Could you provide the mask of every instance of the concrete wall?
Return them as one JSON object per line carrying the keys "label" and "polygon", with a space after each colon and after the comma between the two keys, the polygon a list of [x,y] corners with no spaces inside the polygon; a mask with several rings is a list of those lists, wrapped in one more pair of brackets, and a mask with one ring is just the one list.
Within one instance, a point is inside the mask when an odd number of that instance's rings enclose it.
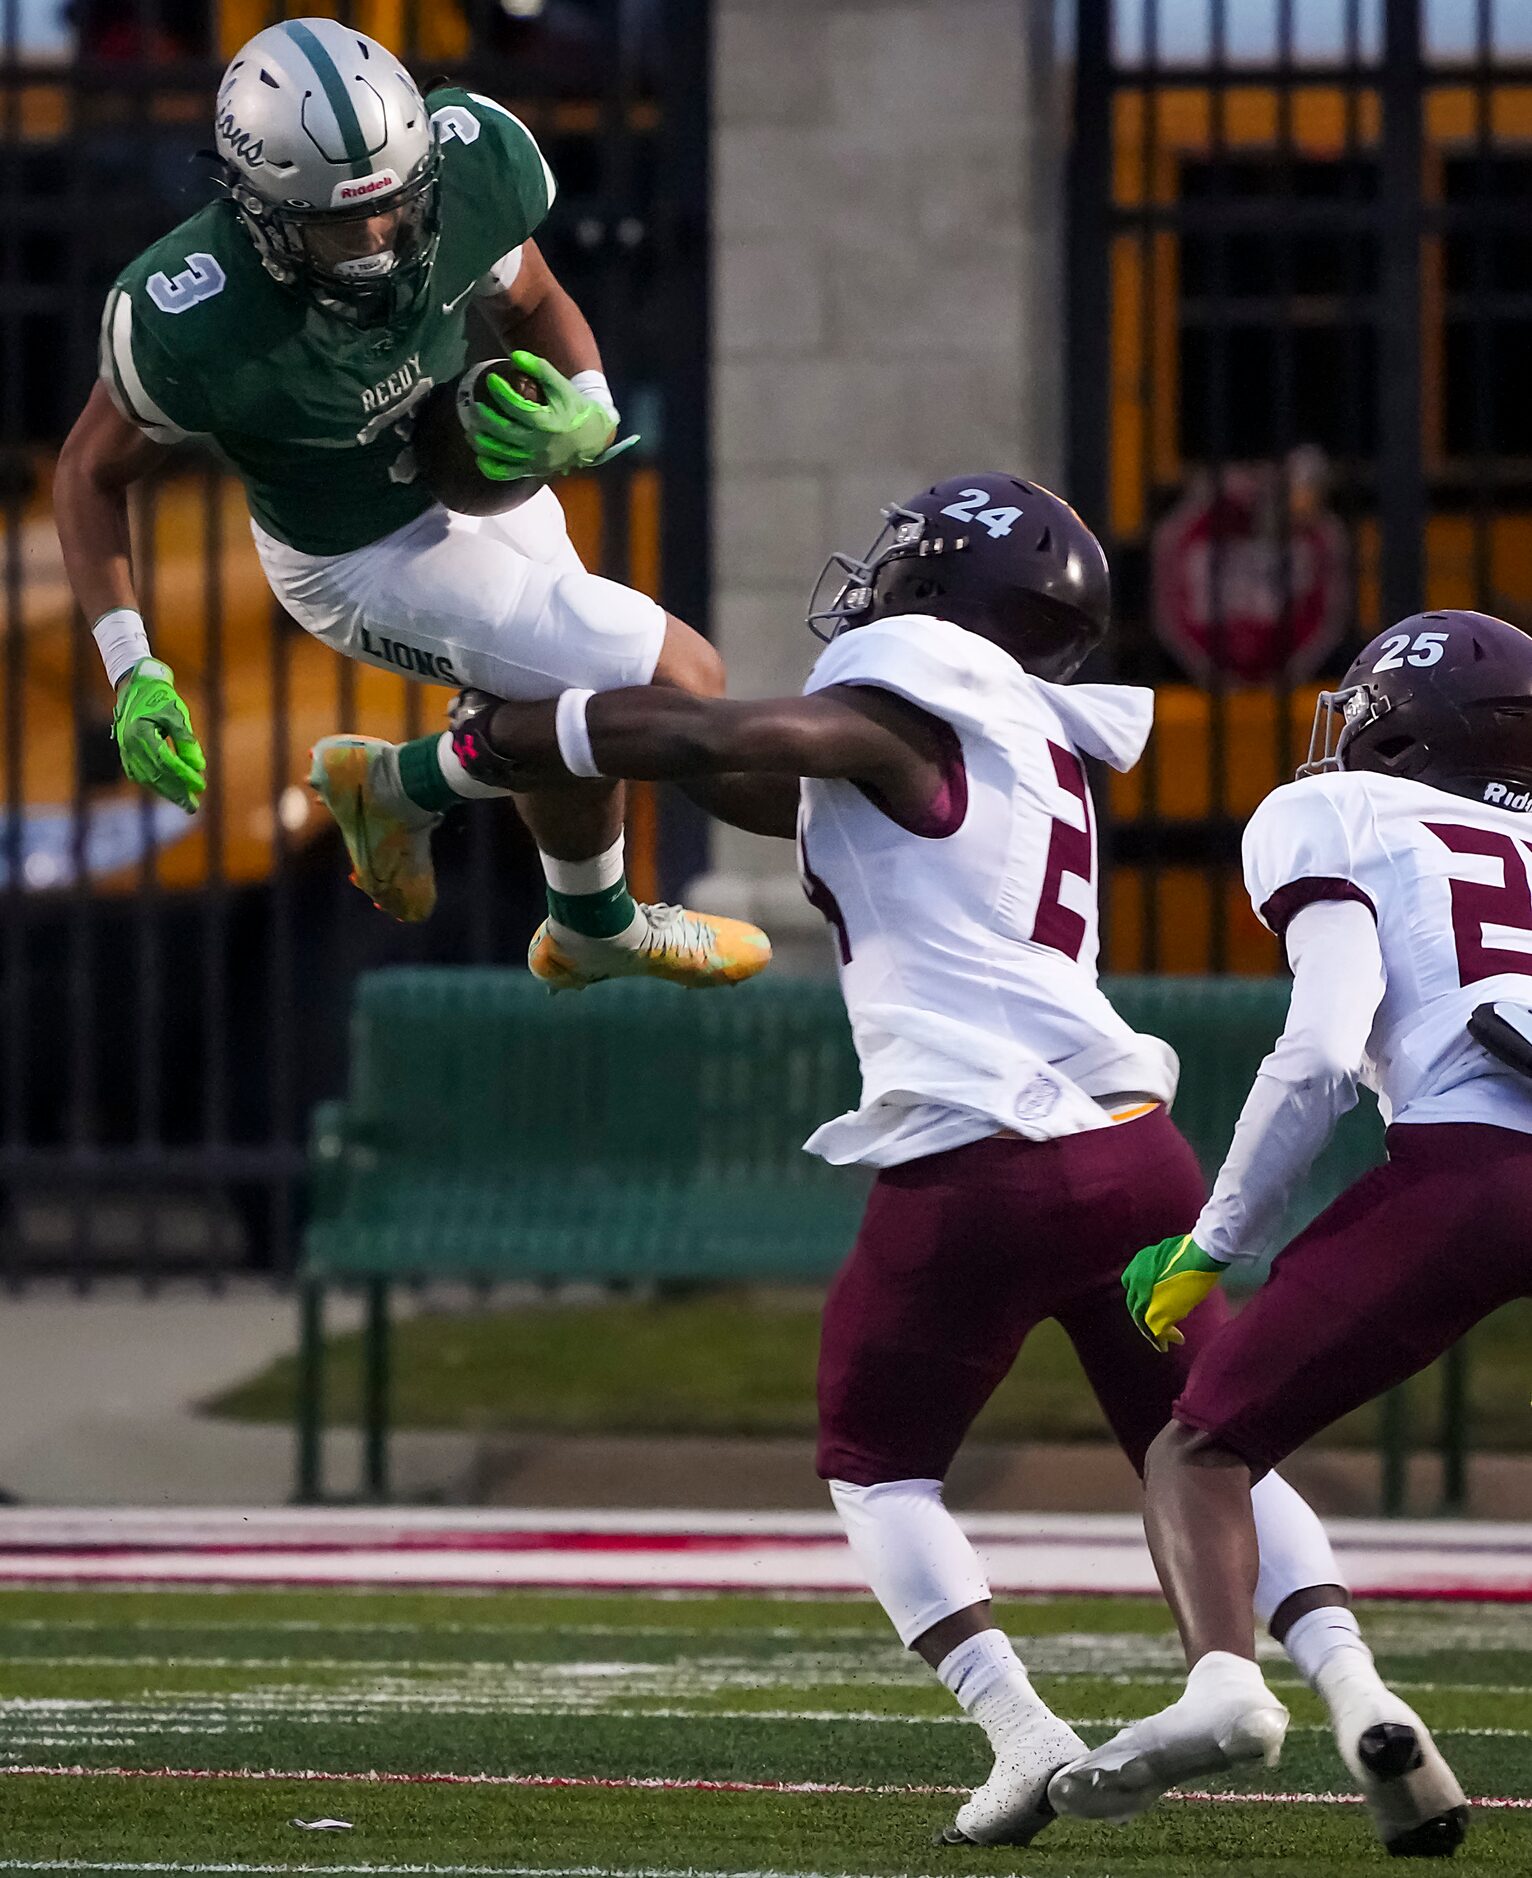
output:
{"label": "concrete wall", "polygon": [[[880,504],[964,469],[1011,469],[1056,483],[1061,459],[1061,161],[1050,0],[716,0],[714,449],[715,628],[739,695],[798,690],[816,648],[801,626],[807,589],[832,546],[860,553],[876,534]],[[708,902],[756,912],[788,944],[807,916],[778,846],[719,830]]]}

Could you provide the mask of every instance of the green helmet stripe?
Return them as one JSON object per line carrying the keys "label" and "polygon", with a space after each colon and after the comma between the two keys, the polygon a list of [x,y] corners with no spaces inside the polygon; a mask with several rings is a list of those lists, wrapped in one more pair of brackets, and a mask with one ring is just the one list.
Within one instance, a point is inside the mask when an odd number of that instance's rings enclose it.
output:
{"label": "green helmet stripe", "polygon": [[353,178],[365,176],[371,169],[370,157],[355,109],[339,70],[319,39],[302,21],[284,21],[284,30],[303,52],[316,74],[334,113],[351,165]]}

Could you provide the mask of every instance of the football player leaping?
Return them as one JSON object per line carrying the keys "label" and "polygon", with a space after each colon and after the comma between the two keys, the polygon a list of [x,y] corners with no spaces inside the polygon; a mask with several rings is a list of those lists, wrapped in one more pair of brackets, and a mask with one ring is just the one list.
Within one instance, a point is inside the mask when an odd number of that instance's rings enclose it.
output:
{"label": "football player leaping", "polygon": [[[1064,501],[1009,476],[975,475],[947,482],[888,512],[889,527],[865,560],[831,562],[831,602],[814,615],[835,634],[801,698],[726,703],[655,691],[566,692],[556,705],[502,705],[480,719],[478,737],[508,784],[565,774],[675,778],[732,775],[730,818],[764,833],[799,834],[805,889],[832,925],[864,1083],[861,1107],[822,1126],[808,1146],[829,1160],[880,1169],[857,1241],[826,1302],[819,1376],[819,1464],[867,1578],[905,1645],[918,1651],[991,1740],[995,1767],[944,1834],[950,1842],[1027,1843],[1049,1821],[1048,1776],[1083,1753],[1077,1734],[1042,1703],[994,1614],[981,1563],[944,1505],[942,1481],[970,1425],[1042,1319],[1064,1325],[1117,1439],[1138,1467],[1193,1357],[1224,1320],[1221,1296],[1195,1310],[1169,1363],[1139,1337],[1121,1308],[1120,1267],[1140,1239],[1191,1226],[1204,1193],[1196,1160],[1168,1116],[1178,1068],[1166,1045],[1131,1031],[1099,990],[1096,852],[1085,758],[1131,768],[1150,730],[1152,694],[1122,686],[1066,683],[1108,629],[1108,572],[1099,543]],[[1254,1605],[1281,1640],[1301,1611],[1328,1614],[1332,1630],[1306,1629],[1305,1672],[1328,1666],[1327,1639],[1354,1658],[1357,1639],[1323,1528],[1295,1492],[1270,1474],[1255,1492],[1263,1562]],[[1279,1746],[1286,1713],[1275,1702],[1246,1711],[1219,1739],[1220,1766],[1266,1756]]]}
{"label": "football player leaping", "polygon": [[[385,47],[329,19],[291,20],[258,33],[232,61],[218,90],[216,136],[224,195],[157,243],[121,274],[104,309],[100,381],[60,454],[53,504],[69,577],[116,687],[115,730],[127,775],[192,811],[205,787],[205,763],[169,669],[151,655],[130,571],[126,489],[186,435],[209,436],[245,481],[258,553],[274,593],[302,626],[350,658],[501,697],[548,697],[572,684],[603,688],[652,682],[710,694],[722,691],[722,665],[704,640],[645,597],[582,569],[550,489],[493,520],[447,512],[415,480],[408,433],[421,398],[465,366],[468,308],[477,303],[543,390],[538,404],[488,373],[464,416],[484,476],[547,478],[599,463],[615,448],[616,414],[588,323],[551,274],[532,238],[555,195],[552,176],[527,128],[493,101],[450,87],[423,95]],[[558,989],[640,971],[699,987],[749,977],[769,960],[769,946],[753,926],[634,903],[625,886],[620,788],[589,784],[535,793],[518,804],[543,853],[551,913],[531,944],[532,971]],[[312,780],[344,832],[358,884],[395,918],[422,920],[435,902],[429,835],[443,813],[459,801],[503,792],[441,734],[396,746],[364,737],[325,738],[315,750]]]}
{"label": "football player leaping", "polygon": [[[1364,648],[1338,692],[1321,696],[1309,764],[1256,811],[1244,840],[1245,879],[1259,917],[1285,939],[1294,977],[1289,1017],[1250,1094],[1212,1197],[1190,1234],[1145,1248],[1124,1277],[1134,1318],[1162,1348],[1227,1268],[1251,1260],[1361,1083],[1375,1090],[1388,1127],[1388,1163],[1351,1187],[1276,1259],[1269,1279],[1235,1324],[1194,1361],[1170,1422],[1149,1452],[1147,1521],[1159,1571],[1193,1666],[1185,1695],[1166,1712],[1131,1727],[1054,1784],[1062,1809],[1095,1816],[1141,1810],[1173,1781],[1205,1770],[1207,1735],[1273,1703],[1254,1662],[1244,1602],[1257,1568],[1249,1514],[1252,1481],[1331,1423],[1427,1366],[1499,1305],[1532,1292],[1532,893],[1532,639],[1498,618],[1454,610],[1407,618]],[[1339,1743],[1393,1852],[1450,1855],[1466,1832],[1465,1797],[1419,1719],[1403,1702],[1380,1700],[1367,1654],[1334,1612],[1310,1612],[1292,1634],[1301,1665],[1315,1647],[1330,1654],[1312,1673],[1345,1722]]]}

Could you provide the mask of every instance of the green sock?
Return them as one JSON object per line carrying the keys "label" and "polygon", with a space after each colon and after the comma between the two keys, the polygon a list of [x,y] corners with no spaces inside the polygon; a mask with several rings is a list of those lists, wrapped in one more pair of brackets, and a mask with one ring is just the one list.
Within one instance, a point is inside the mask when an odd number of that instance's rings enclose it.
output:
{"label": "green sock", "polygon": [[405,794],[420,808],[436,813],[442,813],[462,803],[466,799],[454,790],[444,776],[439,758],[440,732],[409,741],[399,746],[397,754],[400,782]]}
{"label": "green sock", "polygon": [[547,899],[551,919],[578,934],[594,938],[610,938],[622,932],[633,922],[637,908],[624,878],[610,886],[591,893],[573,894],[547,888]]}

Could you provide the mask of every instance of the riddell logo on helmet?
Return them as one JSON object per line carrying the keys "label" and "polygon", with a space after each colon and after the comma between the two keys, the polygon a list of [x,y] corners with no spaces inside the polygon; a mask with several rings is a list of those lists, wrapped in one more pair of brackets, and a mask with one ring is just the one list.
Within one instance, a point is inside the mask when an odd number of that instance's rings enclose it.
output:
{"label": "riddell logo on helmet", "polygon": [[386,169],[364,178],[345,181],[337,184],[332,194],[332,206],[368,199],[386,190],[397,189],[400,185],[400,179],[394,170]]}
{"label": "riddell logo on helmet", "polygon": [[1483,799],[1486,804],[1520,812],[1532,811],[1532,790],[1516,790],[1501,782],[1491,782],[1484,786]]}

